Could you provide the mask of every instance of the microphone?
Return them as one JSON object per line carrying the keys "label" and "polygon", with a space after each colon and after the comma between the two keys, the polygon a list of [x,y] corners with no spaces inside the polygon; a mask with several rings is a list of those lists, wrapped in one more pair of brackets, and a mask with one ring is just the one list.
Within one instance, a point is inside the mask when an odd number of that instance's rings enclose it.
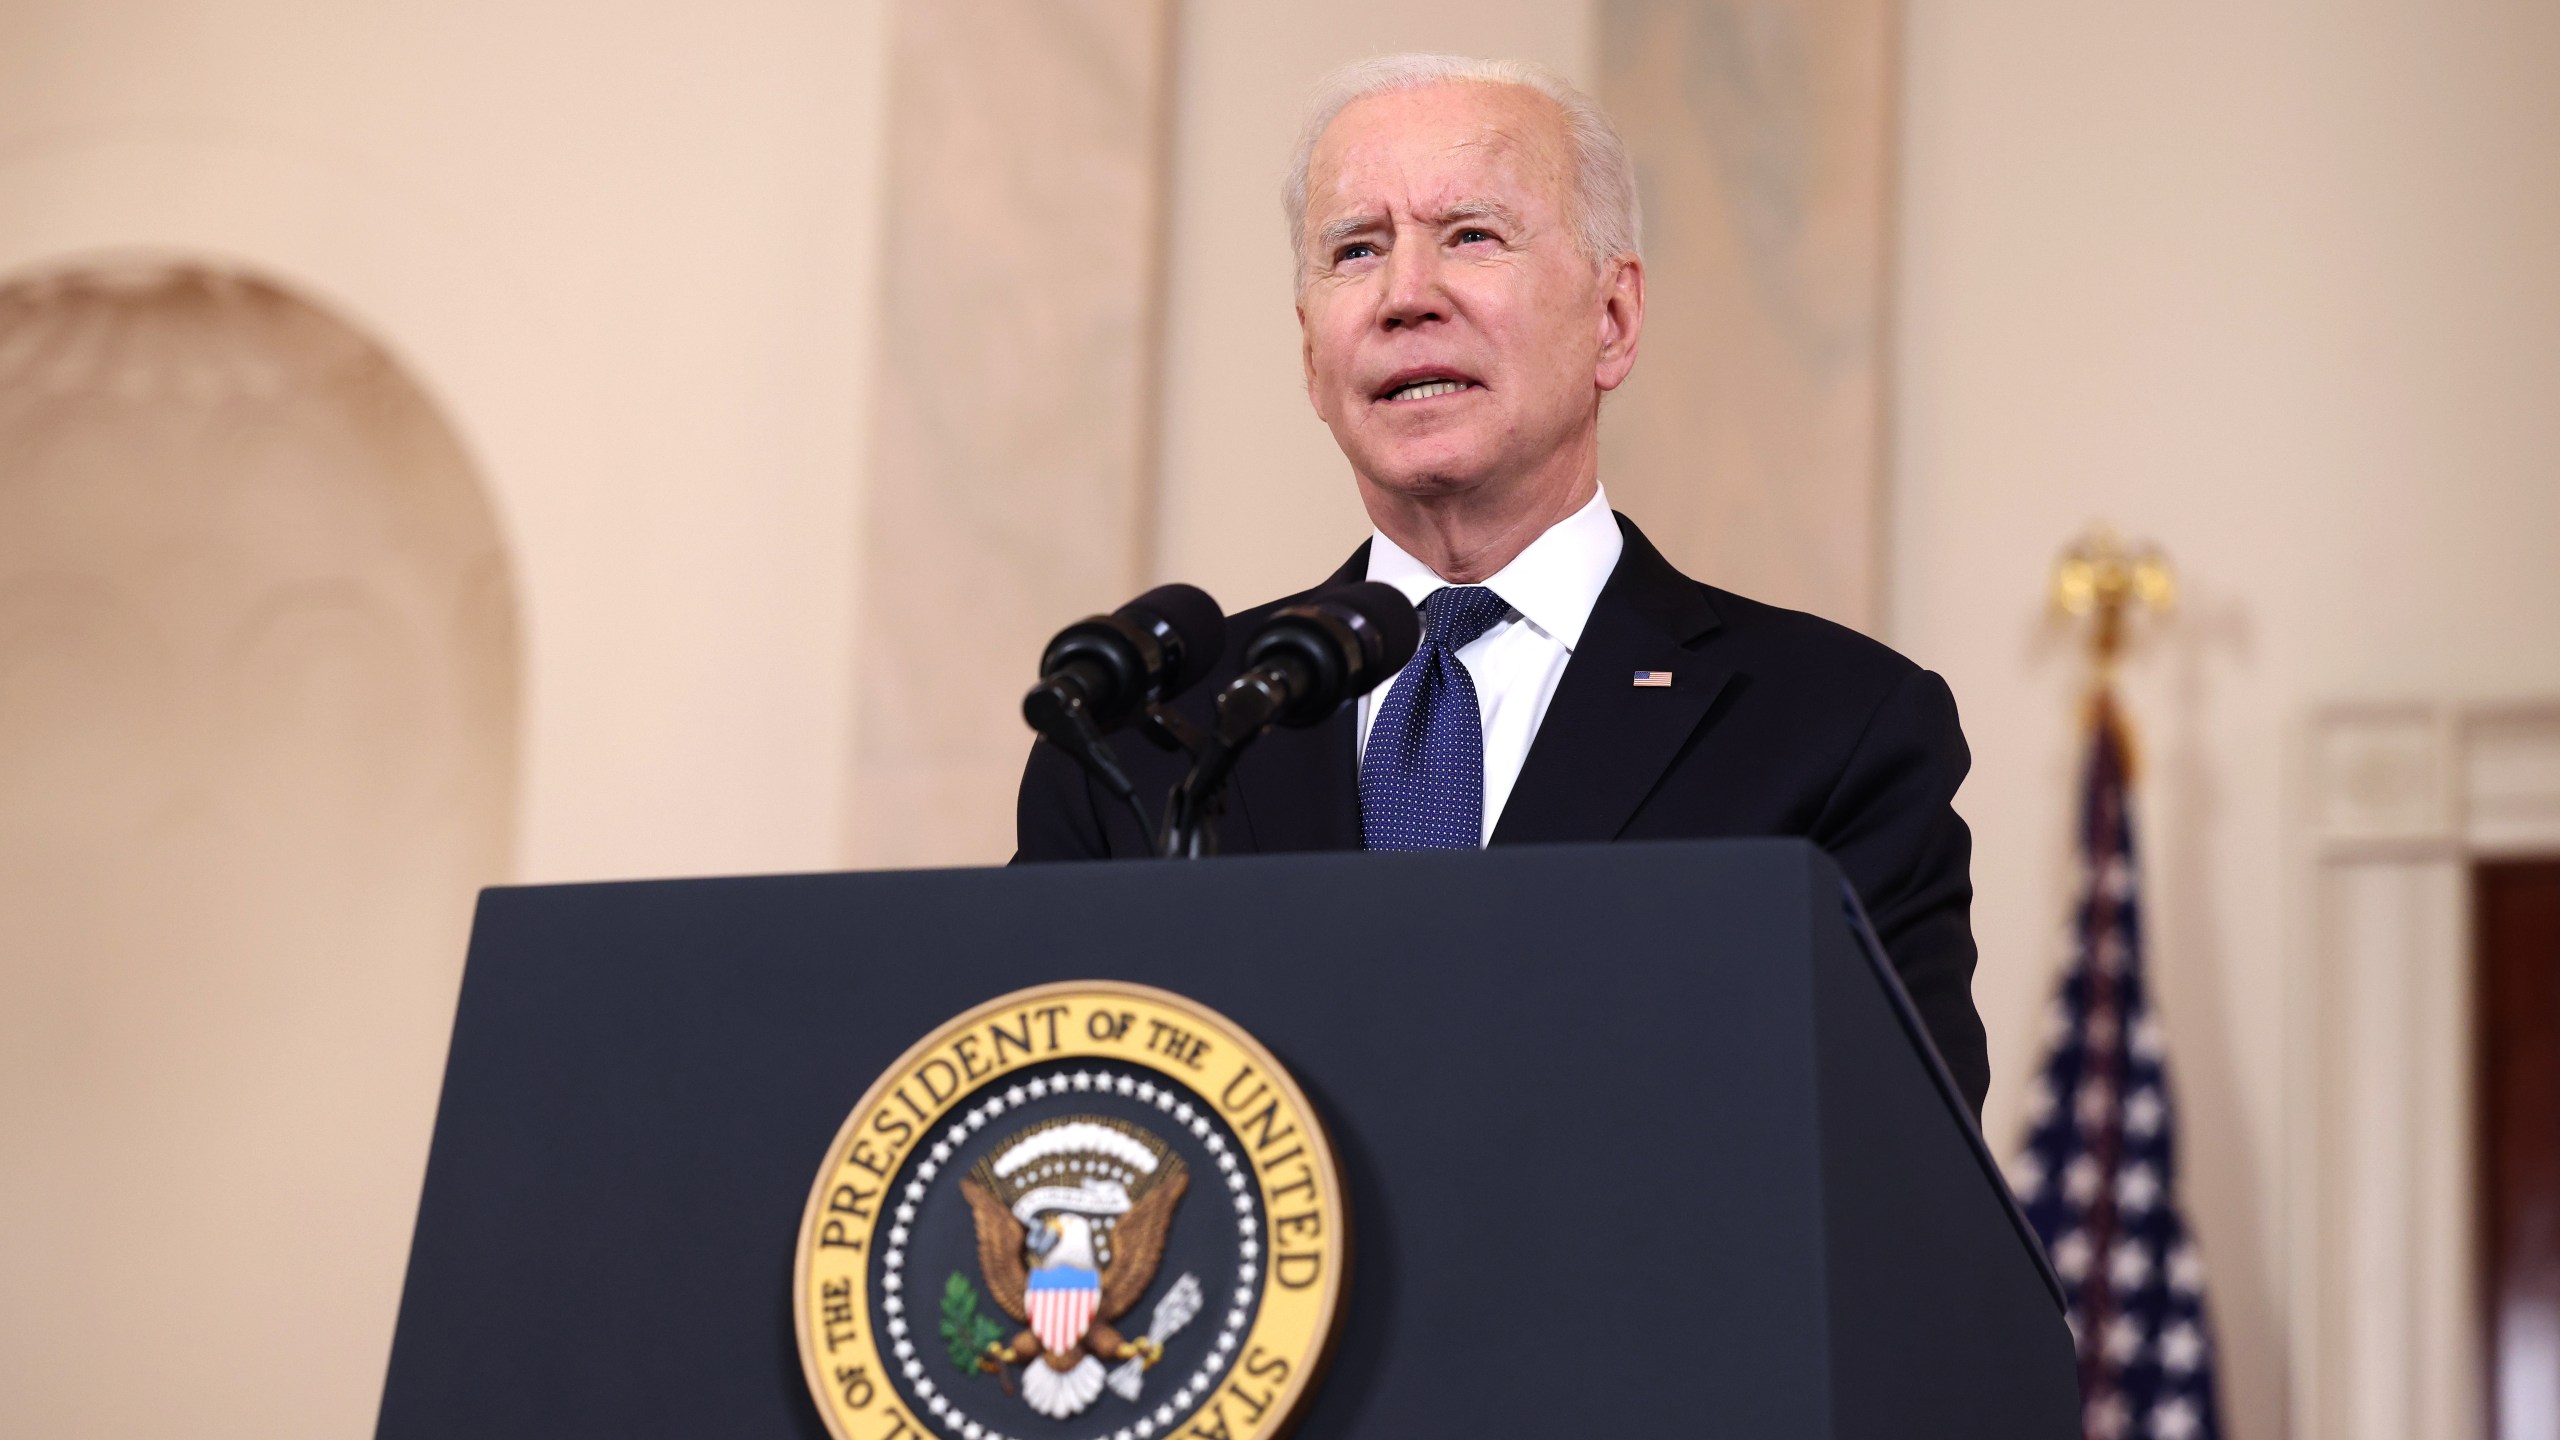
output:
{"label": "microphone", "polygon": [[1320,723],[1347,701],[1367,692],[1399,672],[1417,649],[1422,632],[1419,612],[1400,590],[1380,582],[1359,582],[1322,591],[1306,602],[1277,610],[1246,645],[1243,671],[1216,699],[1218,739],[1230,746],[1243,746],[1274,723],[1300,728]]}
{"label": "microphone", "polygon": [[1159,852],[1168,858],[1199,857],[1216,851],[1213,822],[1223,808],[1222,789],[1243,751],[1276,723],[1300,728],[1323,722],[1348,701],[1375,688],[1400,671],[1419,648],[1421,615],[1400,590],[1379,582],[1362,582],[1321,591],[1307,601],[1275,611],[1245,646],[1244,670],[1215,698],[1215,733],[1169,801]]}
{"label": "microphone", "polygon": [[1110,615],[1090,617],[1065,628],[1045,647],[1040,664],[1041,680],[1023,697],[1023,718],[1042,737],[1065,752],[1109,792],[1128,807],[1151,846],[1158,838],[1129,778],[1101,736],[1123,726],[1153,703],[1171,699],[1206,678],[1225,649],[1226,619],[1217,602],[1197,587],[1173,583],[1146,592]]}
{"label": "microphone", "polygon": [[1023,698],[1023,717],[1037,732],[1052,739],[1073,728],[1078,713],[1096,736],[1119,729],[1151,702],[1168,700],[1206,678],[1225,648],[1226,620],[1217,603],[1197,586],[1170,584],[1148,591],[1111,614],[1090,617],[1065,628],[1049,642],[1040,660],[1041,680]]}

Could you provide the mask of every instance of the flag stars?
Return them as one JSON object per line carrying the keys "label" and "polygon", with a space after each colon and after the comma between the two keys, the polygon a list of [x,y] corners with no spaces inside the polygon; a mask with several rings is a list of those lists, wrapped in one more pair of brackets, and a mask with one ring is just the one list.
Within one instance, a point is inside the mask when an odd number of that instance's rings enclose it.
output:
{"label": "flag stars", "polygon": [[2065,1169],[2063,1182],[2065,1195],[2075,1206],[2085,1207],[2095,1199],[2103,1183],[2102,1171],[2094,1157],[2084,1154],[2073,1159]]}
{"label": "flag stars", "polygon": [[2163,1401],[2152,1410],[2149,1423],[2150,1433],[2158,1440],[2191,1440],[2201,1432],[2201,1419],[2193,1402],[2183,1395]]}
{"label": "flag stars", "polygon": [[2170,1286],[2174,1292],[2182,1296],[2192,1296],[2200,1293],[2203,1283],[2204,1273],[2200,1255],[2191,1241],[2182,1240],[2168,1258],[2168,1277]]}
{"label": "flag stars", "polygon": [[2146,1246],[2137,1239],[2128,1238],[2116,1242],[2109,1256],[2109,1280],[2119,1293],[2129,1293],[2140,1289],[2151,1277],[2153,1266]]}
{"label": "flag stars", "polygon": [[2140,1139],[2148,1139],[2159,1132],[2165,1118],[2165,1105],[2157,1088],[2146,1086],[2134,1091],[2126,1101],[2124,1127],[2126,1135]]}
{"label": "flag stars", "polygon": [[2050,1257],[2056,1271],[2064,1280],[2076,1283],[2087,1275],[2092,1258],[2090,1241],[2084,1231],[2073,1230],[2061,1237],[2054,1246]]}
{"label": "flag stars", "polygon": [[2031,1201],[2041,1196],[2047,1176],[2042,1160],[2032,1151],[2026,1151],[2018,1154],[2008,1167],[2009,1180],[2013,1191],[2021,1201]]}
{"label": "flag stars", "polygon": [[2213,1356],[2203,1317],[2202,1264],[2178,1210],[2172,1159],[2175,1126],[2163,1025],[2148,1003],[2139,881],[2122,735],[2110,726],[2093,727],[2081,800],[2075,903],[2069,926],[2067,970],[2040,1014],[2045,1059],[2024,1090],[2027,1142],[2008,1174],[2060,1277],[2083,1389],[2082,1440],[2209,1440],[2217,1431]]}
{"label": "flag stars", "polygon": [[2117,1204],[2127,1214],[2139,1215],[2149,1211],[2158,1201],[2161,1187],[2157,1171],[2147,1163],[2137,1163],[2126,1170],[2119,1178],[2117,1184]]}
{"label": "flag stars", "polygon": [[2193,1321],[2181,1320],[2167,1330],[2159,1341],[2160,1363],[2166,1373],[2182,1376],[2194,1372],[2203,1360],[2205,1347],[2204,1338],[2198,1326]]}
{"label": "flag stars", "polygon": [[2165,1049],[2161,1027],[2155,1017],[2146,1012],[2137,1017],[2133,1027],[2130,1045],[2132,1055],[2138,1059],[2155,1062],[2163,1058]]}
{"label": "flag stars", "polygon": [[2105,1354],[2111,1362],[2119,1366],[2129,1365],[2139,1357],[2144,1347],[2143,1327],[2131,1315],[2117,1315],[2106,1327],[2103,1343]]}

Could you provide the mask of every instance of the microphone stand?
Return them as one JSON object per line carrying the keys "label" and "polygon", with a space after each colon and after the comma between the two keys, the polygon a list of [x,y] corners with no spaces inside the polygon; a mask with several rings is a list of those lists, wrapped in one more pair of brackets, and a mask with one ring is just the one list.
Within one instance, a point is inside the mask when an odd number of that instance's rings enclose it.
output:
{"label": "microphone stand", "polygon": [[1245,749],[1269,730],[1286,701],[1268,668],[1245,672],[1216,698],[1216,732],[1193,745],[1194,766],[1169,797],[1158,854],[1169,859],[1199,859],[1217,853],[1216,821],[1224,815],[1224,790]]}
{"label": "microphone stand", "polygon": [[1075,759],[1082,769],[1107,791],[1126,804],[1137,823],[1142,839],[1152,848],[1157,845],[1157,833],[1137,795],[1135,787],[1106,742],[1095,730],[1088,711],[1080,702],[1061,706],[1059,713],[1043,716],[1037,727],[1040,735]]}

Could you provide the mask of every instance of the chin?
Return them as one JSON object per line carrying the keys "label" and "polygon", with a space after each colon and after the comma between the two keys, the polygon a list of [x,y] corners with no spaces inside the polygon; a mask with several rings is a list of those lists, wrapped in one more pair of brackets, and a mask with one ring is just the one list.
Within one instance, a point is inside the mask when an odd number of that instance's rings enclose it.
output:
{"label": "chin", "polygon": [[1496,469],[1495,455],[1453,447],[1436,446],[1404,449],[1372,457],[1361,468],[1379,487],[1398,494],[1419,497],[1439,496],[1467,491],[1485,483]]}

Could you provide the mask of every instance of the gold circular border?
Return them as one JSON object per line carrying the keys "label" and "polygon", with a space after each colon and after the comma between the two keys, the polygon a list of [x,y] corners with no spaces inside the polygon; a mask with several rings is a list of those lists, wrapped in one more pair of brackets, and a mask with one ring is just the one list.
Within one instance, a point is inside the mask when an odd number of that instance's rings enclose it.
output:
{"label": "gold circular border", "polygon": [[893,1156],[881,1181],[879,1212],[868,1222],[852,1304],[861,1324],[850,1356],[821,1358],[813,1334],[813,1243],[862,1123],[881,1110],[925,1061],[992,1016],[1049,999],[1112,997],[1136,1000],[1183,1016],[1257,1065],[1303,1130],[1320,1212],[1331,1224],[1321,1234],[1322,1280],[1304,1342],[1285,1355],[1291,1371],[1256,1423],[1235,1432],[1239,1440],[1274,1440],[1291,1430],[1311,1400],[1340,1333],[1342,1297],[1350,1262],[1350,1220],[1335,1153],[1320,1116],[1292,1076],[1255,1037],[1221,1013],[1176,992],[1132,982],[1093,980],[1044,983],[995,997],[951,1018],[906,1049],[863,1093],[831,1141],[805,1206],[792,1268],[793,1321],[805,1382],[823,1421],[834,1440],[884,1440],[901,1432],[882,1410],[884,1429],[878,1438],[853,1435],[825,1366],[863,1361],[911,1435],[940,1438],[952,1433],[900,1396],[890,1379],[895,1364],[873,1337],[869,1241],[886,1227],[897,1177],[965,1095],[977,1094],[1004,1074],[1068,1059],[1099,1058],[1139,1065],[1182,1080],[1227,1125],[1262,1197],[1265,1273],[1255,1316],[1217,1386],[1169,1425],[1155,1427],[1153,1440],[1171,1440],[1207,1410],[1240,1372],[1268,1318],[1280,1253],[1267,1175],[1219,1100],[1143,1048],[1136,1058],[1099,1047],[1089,1036],[1077,1035],[1045,1054],[1023,1056],[964,1083],[916,1124],[915,1138]]}

